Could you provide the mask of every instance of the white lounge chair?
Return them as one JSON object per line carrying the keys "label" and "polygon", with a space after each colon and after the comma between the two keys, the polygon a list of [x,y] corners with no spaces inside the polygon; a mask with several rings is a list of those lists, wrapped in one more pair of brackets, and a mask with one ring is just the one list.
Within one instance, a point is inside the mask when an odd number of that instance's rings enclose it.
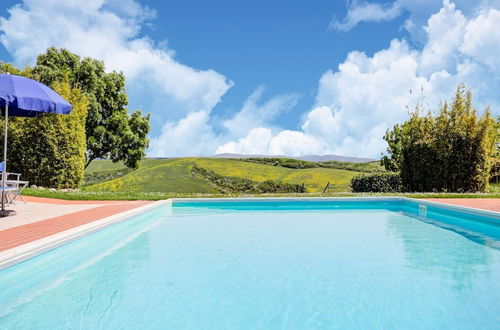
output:
{"label": "white lounge chair", "polygon": [[[5,202],[11,204],[15,204],[15,200],[19,197],[25,204],[26,202],[22,195],[22,191],[29,185],[29,181],[20,180],[21,175],[22,174],[18,173],[6,172],[5,191],[5,195],[4,193]],[[2,175],[0,171],[0,182],[2,182]],[[0,186],[0,191],[2,189]]]}

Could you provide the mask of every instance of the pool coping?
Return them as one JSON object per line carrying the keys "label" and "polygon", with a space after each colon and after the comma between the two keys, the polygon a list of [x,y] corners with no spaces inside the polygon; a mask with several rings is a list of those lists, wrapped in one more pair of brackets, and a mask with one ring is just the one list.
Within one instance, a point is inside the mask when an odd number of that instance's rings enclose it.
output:
{"label": "pool coping", "polygon": [[175,205],[176,202],[233,202],[244,201],[253,202],[257,201],[264,202],[295,201],[383,201],[401,202],[405,201],[427,206],[431,206],[492,218],[500,222],[500,212],[479,209],[463,206],[453,205],[413,198],[393,196],[380,197],[287,197],[219,198],[174,198],[158,201],[113,215],[82,225],[27,243],[0,252],[0,270],[29,259],[33,257],[71,242],[75,240],[100,230],[108,226],[125,220],[133,216],[150,210],[160,206]]}
{"label": "pool coping", "polygon": [[292,197],[271,197],[229,198],[174,198],[170,199],[173,205],[177,202],[224,202],[247,201],[260,201],[265,202],[288,201],[300,201],[302,200],[315,201],[387,201],[400,202],[405,201],[428,206],[432,206],[450,210],[458,211],[476,215],[491,217],[500,220],[500,212],[469,207],[465,206],[455,205],[421,199],[399,196],[380,196],[376,197],[298,197],[300,198]]}
{"label": "pool coping", "polygon": [[110,225],[124,221],[133,216],[164,205],[171,205],[171,200],[157,201],[122,212],[97,220],[59,232],[55,234],[14,247],[0,252],[0,270],[22,262],[43,253],[69,243],[75,240],[100,230]]}

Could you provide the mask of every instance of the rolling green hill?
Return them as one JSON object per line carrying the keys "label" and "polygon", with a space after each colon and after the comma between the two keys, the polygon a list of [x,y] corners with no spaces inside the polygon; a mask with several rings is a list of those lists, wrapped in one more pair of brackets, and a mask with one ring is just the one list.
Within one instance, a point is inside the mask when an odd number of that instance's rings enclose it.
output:
{"label": "rolling green hill", "polygon": [[[191,170],[194,165],[215,172],[221,176],[242,178],[260,182],[268,180],[281,181],[287,183],[304,184],[308,192],[321,192],[328,181],[332,185],[329,191],[349,191],[349,183],[352,177],[361,172],[343,169],[322,167],[314,168],[296,169],[230,159],[204,158],[179,158],[177,159],[144,159],[139,169],[127,172],[122,164],[116,163],[106,160],[94,161],[86,171],[86,182],[93,183],[83,188],[88,191],[107,191],[120,192],[124,191],[137,192],[168,192],[191,193],[215,193],[219,191],[201,178],[193,174]],[[101,179],[106,181],[99,182]]]}

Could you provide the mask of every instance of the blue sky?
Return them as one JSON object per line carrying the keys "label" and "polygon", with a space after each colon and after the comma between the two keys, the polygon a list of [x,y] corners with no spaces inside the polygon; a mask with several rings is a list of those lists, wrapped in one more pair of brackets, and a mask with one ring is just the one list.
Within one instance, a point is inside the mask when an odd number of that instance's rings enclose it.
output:
{"label": "blue sky", "polygon": [[435,0],[357,1],[254,1],[250,2],[189,0],[183,1],[89,0],[85,1],[41,0],[7,1],[0,3],[0,59],[21,65],[32,64],[37,55],[50,46],[65,47],[76,53],[104,60],[108,68],[126,73],[131,109],[139,108],[153,114],[150,156],[210,155],[219,152],[299,155],[334,153],[353,156],[378,157],[385,147],[382,137],[388,127],[406,118],[405,106],[415,104],[419,89],[424,89],[426,106],[434,109],[443,99],[448,99],[458,84],[463,82],[473,89],[479,109],[491,104],[494,113],[498,114],[500,61],[493,54],[500,54],[500,1]]}
{"label": "blue sky", "polygon": [[247,2],[223,1],[211,2],[195,0],[197,1],[180,1],[175,4],[150,1],[143,3],[157,10],[157,20],[148,34],[157,40],[167,40],[170,47],[176,50],[178,60],[201,69],[213,69],[229,77],[236,84],[223,96],[223,102],[217,105],[214,113],[222,116],[240,109],[243,102],[260,85],[265,86],[265,94],[270,96],[285,93],[300,93],[300,99],[295,107],[276,119],[287,128],[297,128],[300,124],[300,116],[313,105],[319,77],[327,70],[334,67],[343,60],[350,50],[359,49],[370,54],[389,44],[391,39],[406,32],[399,30],[401,19],[381,24],[368,24],[348,33],[327,30],[333,15],[345,16],[347,6],[341,1],[317,1],[314,6],[307,6],[304,1],[257,1]]}

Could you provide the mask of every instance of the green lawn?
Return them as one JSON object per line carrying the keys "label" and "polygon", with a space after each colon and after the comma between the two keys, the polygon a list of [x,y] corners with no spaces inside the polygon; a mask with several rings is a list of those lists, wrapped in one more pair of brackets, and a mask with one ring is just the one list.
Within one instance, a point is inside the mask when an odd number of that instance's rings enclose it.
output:
{"label": "green lawn", "polygon": [[414,194],[368,193],[355,193],[343,192],[322,194],[318,193],[294,194],[262,194],[258,195],[244,194],[207,194],[185,193],[170,193],[138,192],[108,192],[104,191],[100,192],[84,191],[67,191],[43,189],[30,189],[24,190],[23,194],[29,196],[33,196],[71,200],[162,200],[172,198],[217,198],[240,197],[358,197],[401,196],[413,198],[500,198],[500,193],[477,193],[473,194],[445,193],[435,194],[437,193]]}

